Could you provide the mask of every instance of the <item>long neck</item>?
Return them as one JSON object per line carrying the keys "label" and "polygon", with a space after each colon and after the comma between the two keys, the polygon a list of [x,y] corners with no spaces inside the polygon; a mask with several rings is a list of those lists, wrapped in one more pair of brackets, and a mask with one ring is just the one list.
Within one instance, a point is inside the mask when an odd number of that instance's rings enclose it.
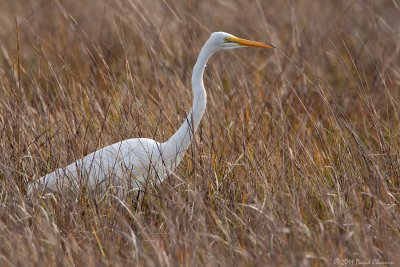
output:
{"label": "long neck", "polygon": [[213,52],[208,49],[206,44],[204,45],[200,53],[193,70],[192,77],[193,102],[192,107],[185,120],[178,130],[174,133],[170,139],[161,146],[163,146],[162,150],[164,159],[166,159],[168,165],[172,168],[176,167],[179,163],[190,144],[195,132],[199,125],[206,108],[206,99],[207,97],[203,82],[203,75],[206,64]]}

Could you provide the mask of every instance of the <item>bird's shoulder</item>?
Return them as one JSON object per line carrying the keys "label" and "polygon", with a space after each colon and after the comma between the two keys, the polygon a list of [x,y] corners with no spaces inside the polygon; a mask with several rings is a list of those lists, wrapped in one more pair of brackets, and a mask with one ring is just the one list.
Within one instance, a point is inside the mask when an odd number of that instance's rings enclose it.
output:
{"label": "bird's shoulder", "polygon": [[157,151],[160,149],[161,144],[152,139],[146,138],[132,138],[115,143],[109,146],[104,148],[104,150],[111,152],[119,151],[124,152],[130,152],[132,153],[144,151],[148,152]]}

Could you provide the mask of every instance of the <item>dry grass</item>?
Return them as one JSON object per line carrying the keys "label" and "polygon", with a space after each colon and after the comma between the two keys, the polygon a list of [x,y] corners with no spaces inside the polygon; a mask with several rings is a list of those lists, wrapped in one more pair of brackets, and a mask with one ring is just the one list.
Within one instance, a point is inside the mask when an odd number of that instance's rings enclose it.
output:
{"label": "dry grass", "polygon": [[[98,266],[159,265],[210,266],[333,266],[337,258],[348,264],[371,259],[400,265],[400,135],[400,1],[329,1],[315,0],[293,1],[211,1],[140,1],[134,0],[82,1],[33,1],[17,0],[0,2],[0,181],[0,266]],[[239,36],[273,43],[278,48],[273,51],[253,49],[219,53],[211,59],[204,80],[208,91],[208,106],[195,142],[174,176],[151,194],[147,194],[139,204],[81,192],[66,192],[62,194],[27,197],[24,191],[27,183],[100,147],[131,137],[148,137],[163,141],[178,128],[191,104],[190,74],[199,50],[210,33],[221,29]]]}

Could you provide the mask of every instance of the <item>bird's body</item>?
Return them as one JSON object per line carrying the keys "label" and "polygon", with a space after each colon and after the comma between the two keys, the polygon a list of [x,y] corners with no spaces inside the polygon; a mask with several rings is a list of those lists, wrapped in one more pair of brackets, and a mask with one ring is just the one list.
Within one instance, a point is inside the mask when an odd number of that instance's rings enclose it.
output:
{"label": "bird's body", "polygon": [[130,188],[141,188],[146,181],[147,177],[153,177],[155,174],[160,182],[164,180],[171,169],[171,166],[160,164],[162,162],[161,151],[161,144],[151,139],[140,138],[130,139],[110,145],[94,152],[80,159],[64,168],[61,168],[41,178],[41,184],[47,188],[56,191],[63,186],[71,186],[78,187],[84,184],[88,186],[92,189],[97,186],[108,185],[109,180],[114,185],[125,188],[126,182],[130,182]]}
{"label": "bird's body", "polygon": [[163,143],[159,143],[151,139],[143,138],[128,139],[100,149],[65,167],[44,176],[29,186],[29,193],[35,188],[48,189],[59,191],[65,186],[71,186],[78,187],[84,184],[92,189],[109,183],[130,190],[141,189],[151,178],[151,183],[160,183],[178,166],[190,144],[195,131],[198,127],[206,108],[206,92],[203,83],[203,74],[208,60],[215,51],[248,46],[271,48],[271,46],[256,42],[238,38],[230,34],[222,32],[217,32],[212,34],[201,50],[192,74],[193,103],[192,108],[182,125],[169,140]]}

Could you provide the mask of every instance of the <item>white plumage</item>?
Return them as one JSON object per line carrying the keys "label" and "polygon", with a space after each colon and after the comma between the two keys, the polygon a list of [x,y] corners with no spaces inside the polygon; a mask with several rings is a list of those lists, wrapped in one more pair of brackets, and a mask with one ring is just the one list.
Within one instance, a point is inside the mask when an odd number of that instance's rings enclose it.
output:
{"label": "white plumage", "polygon": [[220,50],[250,46],[268,48],[272,48],[272,46],[239,38],[225,32],[214,32],[202,48],[192,73],[193,104],[190,112],[181,126],[171,138],[164,143],[159,143],[151,139],[143,138],[128,139],[103,148],[92,153],[63,168],[58,169],[34,182],[28,188],[29,193],[36,189],[50,189],[54,191],[60,191],[66,186],[78,187],[84,184],[91,189],[109,184],[128,190],[141,189],[146,182],[160,183],[178,166],[189,146],[194,133],[198,127],[206,107],[206,92],[203,83],[203,74],[208,60],[213,53]]}

